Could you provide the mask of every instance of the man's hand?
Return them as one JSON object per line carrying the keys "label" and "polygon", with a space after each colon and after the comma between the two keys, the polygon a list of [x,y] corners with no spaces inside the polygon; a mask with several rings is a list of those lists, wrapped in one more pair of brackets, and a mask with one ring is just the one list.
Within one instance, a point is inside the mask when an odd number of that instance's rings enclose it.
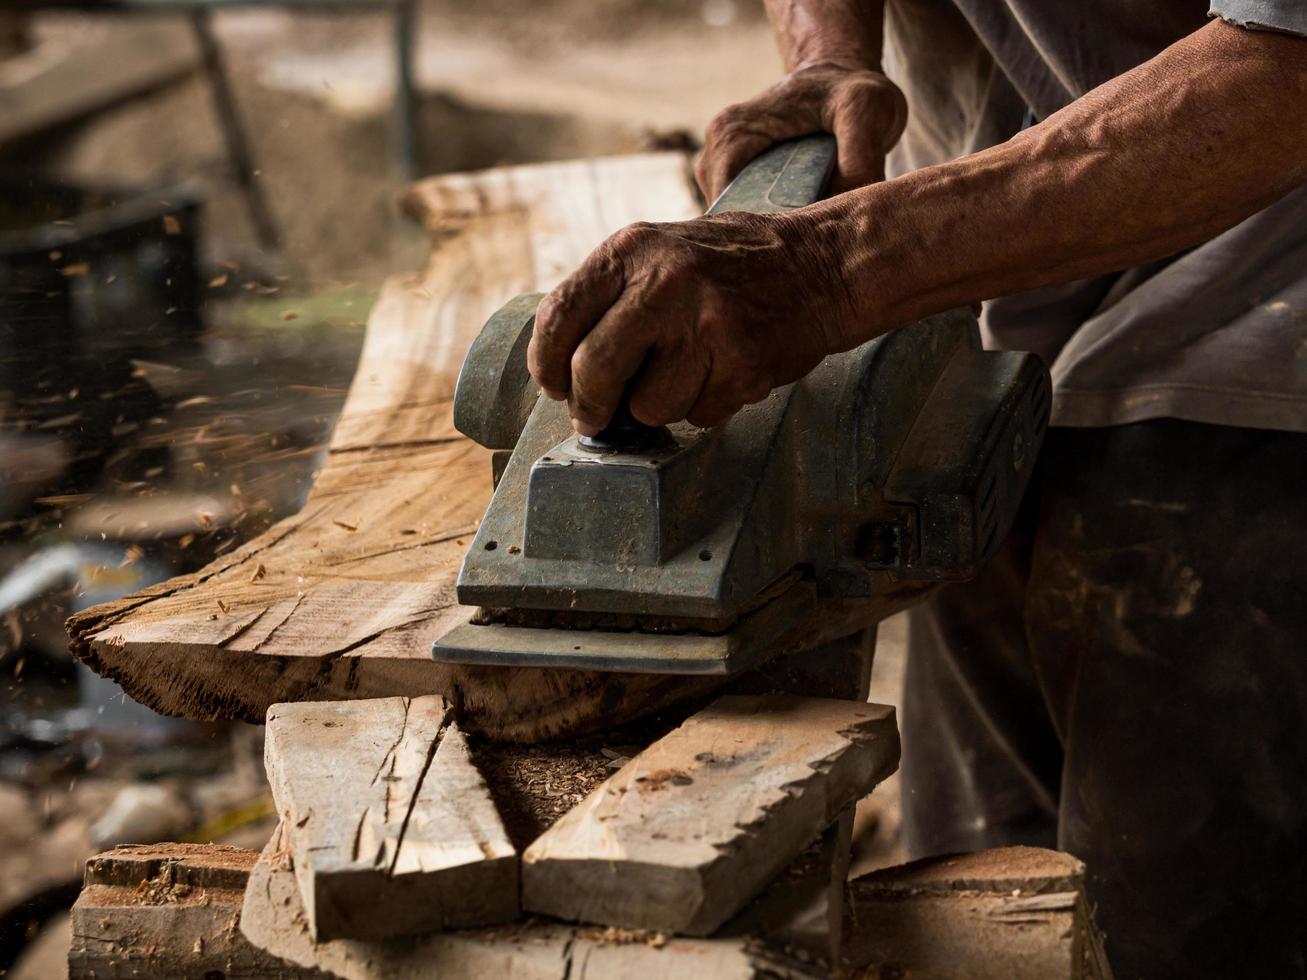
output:
{"label": "man's hand", "polygon": [[707,130],[704,150],[696,164],[696,178],[707,200],[713,201],[745,165],[776,142],[817,132],[828,132],[836,135],[838,157],[831,187],[837,194],[884,178],[884,158],[901,134],[907,119],[906,101],[898,88],[880,72],[824,62],[800,68],[754,99],[728,107],[712,120]]}
{"label": "man's hand", "polygon": [[703,427],[720,423],[746,404],[763,400],[774,387],[799,379],[841,345],[851,311],[839,270],[840,235],[821,231],[798,212],[778,215],[722,214],[677,223],[632,225],[613,236],[540,304],[527,357],[532,375],[550,397],[568,399],[575,427],[581,434],[594,435],[606,424],[629,386],[631,412],[646,425],[667,424],[684,418]]}

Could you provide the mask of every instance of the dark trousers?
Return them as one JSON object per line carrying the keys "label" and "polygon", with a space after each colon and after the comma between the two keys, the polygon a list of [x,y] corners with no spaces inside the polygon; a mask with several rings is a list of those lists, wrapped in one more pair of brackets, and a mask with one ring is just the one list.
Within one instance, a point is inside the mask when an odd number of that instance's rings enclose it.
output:
{"label": "dark trousers", "polygon": [[1106,429],[1051,429],[1024,510],[1004,550],[976,581],[944,589],[911,614],[906,689],[902,712],[905,834],[912,857],[1020,843],[1060,847],[1082,859],[1117,978],[1307,978],[1307,435],[1159,420]]}

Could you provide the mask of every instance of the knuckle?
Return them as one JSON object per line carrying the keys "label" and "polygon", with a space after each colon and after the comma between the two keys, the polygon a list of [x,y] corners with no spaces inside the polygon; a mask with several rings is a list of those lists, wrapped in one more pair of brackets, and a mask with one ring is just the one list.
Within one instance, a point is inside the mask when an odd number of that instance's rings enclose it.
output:
{"label": "knuckle", "polygon": [[591,385],[598,380],[607,377],[613,368],[613,357],[604,347],[582,345],[573,355],[571,359],[572,376],[580,382],[587,382]]}
{"label": "knuckle", "polygon": [[625,227],[613,235],[609,242],[615,252],[620,255],[631,255],[642,251],[651,241],[655,236],[655,225],[649,222],[636,222]]}
{"label": "knuckle", "polygon": [[706,129],[706,137],[711,141],[722,140],[742,124],[749,115],[749,111],[745,103],[737,103],[728,106],[715,115],[709,123]]}

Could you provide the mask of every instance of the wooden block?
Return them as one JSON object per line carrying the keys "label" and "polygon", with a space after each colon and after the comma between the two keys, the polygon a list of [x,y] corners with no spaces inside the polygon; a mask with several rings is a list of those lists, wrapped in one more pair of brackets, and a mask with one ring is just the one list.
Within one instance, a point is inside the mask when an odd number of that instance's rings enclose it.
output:
{"label": "wooden block", "polygon": [[525,909],[566,919],[706,936],[736,913],[849,806],[898,766],[899,744],[893,708],[837,699],[727,696],[708,707],[644,750],[538,839],[523,854],[523,902]]}
{"label": "wooden block", "polygon": [[92,858],[86,862],[84,886],[71,912],[72,940],[68,955],[70,980],[173,980],[180,977],[266,978],[270,980],[321,980],[329,975],[314,968],[284,963],[250,944],[239,931],[239,914],[249,874],[258,852],[216,845],[163,845],[122,847]]}
{"label": "wooden block", "polygon": [[1012,847],[942,858],[934,858],[880,870],[856,879],[848,885],[846,937],[842,952],[844,969],[859,976],[907,976],[917,980],[1110,980],[1112,975],[1083,888],[1084,865],[1068,854],[1036,848]]}
{"label": "wooden block", "polygon": [[289,845],[311,933],[316,939],[375,938],[510,921],[518,914],[518,859],[484,780],[473,763],[465,738],[453,720],[450,704],[438,696],[274,705],[268,713],[264,760],[278,810],[289,832]]}
{"label": "wooden block", "polygon": [[299,894],[279,828],[250,873],[239,928],[249,942],[290,964],[350,980],[505,980],[685,980],[809,980],[824,975],[746,939],[690,939],[535,922],[429,935],[414,939],[373,941],[341,940],[315,943],[309,934]]}

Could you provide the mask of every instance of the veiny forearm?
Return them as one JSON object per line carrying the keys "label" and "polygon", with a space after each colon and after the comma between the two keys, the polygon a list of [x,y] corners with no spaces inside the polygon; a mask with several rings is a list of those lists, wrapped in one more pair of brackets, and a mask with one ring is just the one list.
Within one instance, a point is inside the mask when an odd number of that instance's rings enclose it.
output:
{"label": "veiny forearm", "polygon": [[809,65],[827,63],[852,68],[880,70],[882,61],[884,0],[766,0],[766,8],[786,70],[790,72]]}
{"label": "veiny forearm", "polygon": [[1098,88],[1035,127],[992,149],[856,191],[794,214],[795,220],[816,223],[815,233],[841,241],[850,328],[841,345],[849,348],[880,332],[965,303],[1123,269],[1170,255],[1207,240],[1266,206],[1307,179],[1307,40],[1213,22],[1134,70]]}

